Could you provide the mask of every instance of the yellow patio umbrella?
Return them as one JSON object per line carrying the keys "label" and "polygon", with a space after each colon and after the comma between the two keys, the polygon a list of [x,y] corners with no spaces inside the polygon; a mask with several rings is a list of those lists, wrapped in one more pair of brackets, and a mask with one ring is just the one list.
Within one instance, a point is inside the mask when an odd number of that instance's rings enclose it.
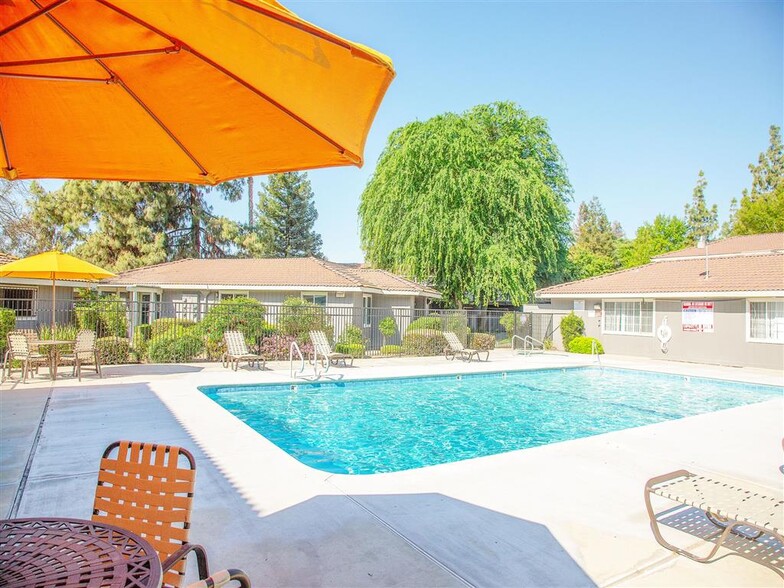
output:
{"label": "yellow patio umbrella", "polygon": [[52,288],[51,336],[54,340],[56,301],[56,280],[79,280],[94,281],[116,276],[114,274],[90,263],[70,255],[57,251],[50,251],[0,265],[0,277],[39,279],[51,279]]}
{"label": "yellow patio umbrella", "polygon": [[329,166],[362,165],[366,137],[381,101],[395,74],[390,58],[367,47],[343,39],[300,18],[273,0],[11,0],[0,4],[0,172],[5,179],[64,178],[162,181],[213,184],[239,177]]}

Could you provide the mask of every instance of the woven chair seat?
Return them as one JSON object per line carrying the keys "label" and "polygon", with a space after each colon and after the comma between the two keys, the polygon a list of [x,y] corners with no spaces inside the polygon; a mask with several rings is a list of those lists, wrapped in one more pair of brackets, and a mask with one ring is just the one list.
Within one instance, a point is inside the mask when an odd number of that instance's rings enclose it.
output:
{"label": "woven chair seat", "polygon": [[704,476],[689,474],[651,486],[651,493],[687,505],[730,520],[748,524],[780,534],[784,528],[784,498],[781,493],[768,489],[752,487],[744,482],[744,488],[724,480],[717,480]]}

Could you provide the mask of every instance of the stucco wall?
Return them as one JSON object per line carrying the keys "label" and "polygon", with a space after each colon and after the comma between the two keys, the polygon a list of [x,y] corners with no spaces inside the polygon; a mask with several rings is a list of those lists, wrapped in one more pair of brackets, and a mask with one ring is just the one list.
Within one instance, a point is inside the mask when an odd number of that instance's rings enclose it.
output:
{"label": "stucco wall", "polygon": [[[714,333],[684,332],[682,328],[682,300],[672,300],[656,299],[654,307],[654,328],[658,327],[666,317],[673,336],[668,345],[668,353],[662,353],[660,343],[655,335],[623,335],[602,333],[602,317],[589,315],[596,304],[601,304],[602,300],[585,298],[585,311],[574,312],[584,319],[587,335],[599,339],[607,353],[639,356],[672,360],[731,366],[745,366],[784,370],[784,345],[773,343],[747,342],[747,299],[714,300]],[[552,300],[553,309],[569,311],[573,308],[573,300]]]}

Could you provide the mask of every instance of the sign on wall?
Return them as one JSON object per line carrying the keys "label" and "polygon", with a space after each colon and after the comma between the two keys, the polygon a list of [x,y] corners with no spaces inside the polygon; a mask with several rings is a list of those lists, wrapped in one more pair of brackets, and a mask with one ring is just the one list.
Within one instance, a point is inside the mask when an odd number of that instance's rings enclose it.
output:
{"label": "sign on wall", "polygon": [[714,301],[682,301],[682,331],[687,332],[693,332],[714,333]]}

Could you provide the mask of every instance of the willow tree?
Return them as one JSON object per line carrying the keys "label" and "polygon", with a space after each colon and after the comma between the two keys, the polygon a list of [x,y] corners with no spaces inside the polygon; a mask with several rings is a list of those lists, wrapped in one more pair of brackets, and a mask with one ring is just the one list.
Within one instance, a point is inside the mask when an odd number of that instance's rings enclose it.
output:
{"label": "willow tree", "polygon": [[564,268],[569,237],[569,212],[567,206],[571,191],[564,163],[542,117],[531,116],[512,102],[476,106],[462,114],[445,113],[423,122],[413,122],[393,132],[362,195],[359,210],[362,244],[368,263],[434,284],[452,304],[470,302],[481,305],[506,300],[518,305],[528,300],[535,289],[559,278]]}

